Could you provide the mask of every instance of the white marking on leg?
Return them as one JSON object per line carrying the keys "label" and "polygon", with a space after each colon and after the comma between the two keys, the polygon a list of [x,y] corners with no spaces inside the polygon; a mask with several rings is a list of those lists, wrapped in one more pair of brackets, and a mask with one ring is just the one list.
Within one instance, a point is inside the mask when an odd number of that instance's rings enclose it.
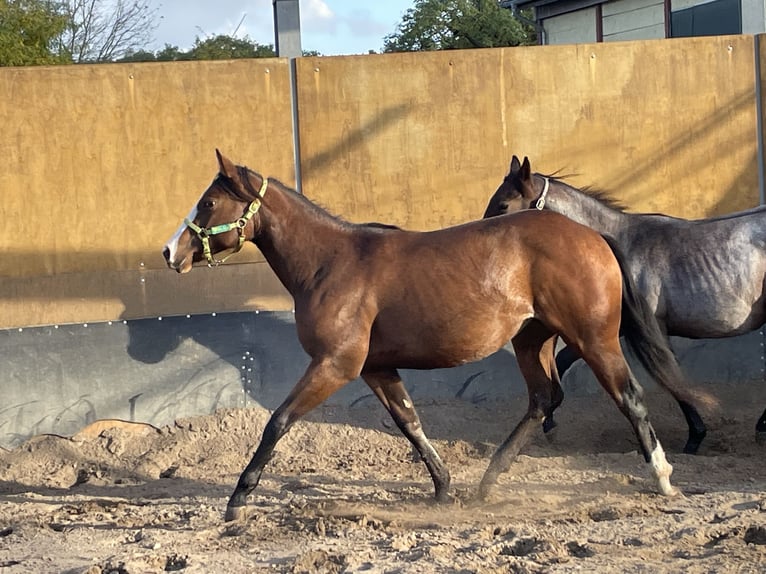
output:
{"label": "white marking on leg", "polygon": [[661,444],[657,440],[657,445],[651,454],[650,463],[653,473],[656,479],[660,493],[666,496],[674,496],[680,494],[680,491],[671,485],[670,481],[670,477],[673,471],[673,467],[668,462]]}
{"label": "white marking on leg", "polygon": [[[169,261],[174,262],[178,248],[178,242],[183,232],[187,229],[187,225],[182,222],[178,229],[165,246],[169,252]],[[190,212],[187,218],[189,221],[193,221],[197,215],[196,203]]]}
{"label": "white marking on leg", "polygon": [[406,399],[403,399],[402,403],[405,408],[410,409],[412,408],[412,403]]}
{"label": "white marking on leg", "polygon": [[411,432],[413,436],[420,438],[421,442],[429,453],[434,461],[439,465],[444,465],[440,457],[434,448],[433,448],[425,434],[420,427],[412,430]]}

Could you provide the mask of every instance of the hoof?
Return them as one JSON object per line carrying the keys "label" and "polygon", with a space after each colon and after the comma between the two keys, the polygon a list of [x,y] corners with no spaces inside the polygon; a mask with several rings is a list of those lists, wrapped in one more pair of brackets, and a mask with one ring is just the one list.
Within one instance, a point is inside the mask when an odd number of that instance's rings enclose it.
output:
{"label": "hoof", "polygon": [[226,510],[224,521],[227,522],[233,522],[237,521],[240,522],[245,520],[247,516],[246,507],[244,506],[228,506]]}
{"label": "hoof", "polygon": [[690,435],[684,448],[683,451],[684,454],[689,454],[693,455],[697,454],[701,444],[706,436],[707,432],[703,431],[692,436]]}
{"label": "hoof", "polygon": [[449,505],[453,505],[458,502],[458,498],[448,494],[443,495],[445,496],[433,497],[432,502],[433,506],[438,507]]}
{"label": "hoof", "polygon": [[476,499],[479,501],[484,502],[488,501],[492,490],[492,486],[484,483],[481,483],[478,488],[476,495]]}
{"label": "hoof", "polygon": [[676,497],[683,496],[681,491],[670,483],[668,479],[658,481],[658,489],[661,495],[669,497]]}
{"label": "hoof", "polygon": [[672,486],[671,485],[670,489],[661,493],[663,496],[670,497],[676,497],[683,498],[685,497],[681,490],[676,487]]}
{"label": "hoof", "polygon": [[696,455],[699,449],[700,443],[691,443],[691,442],[686,444],[683,450],[683,453],[686,454],[692,455]]}
{"label": "hoof", "polygon": [[766,430],[764,431],[757,431],[755,435],[755,440],[757,444],[762,445],[766,445]]}
{"label": "hoof", "polygon": [[560,431],[558,426],[554,426],[543,435],[548,443],[552,444],[556,443]]}
{"label": "hoof", "polygon": [[557,424],[552,416],[547,416],[544,420],[542,424],[543,432],[546,434],[550,432],[556,428]]}

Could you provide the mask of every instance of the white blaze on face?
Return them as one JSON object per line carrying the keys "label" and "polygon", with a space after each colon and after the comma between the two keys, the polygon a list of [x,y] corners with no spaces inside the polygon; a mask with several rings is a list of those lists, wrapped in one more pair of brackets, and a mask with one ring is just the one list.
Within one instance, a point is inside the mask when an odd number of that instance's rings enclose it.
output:
{"label": "white blaze on face", "polygon": [[[187,228],[186,222],[182,222],[178,229],[165,246],[169,253],[168,258],[169,262],[174,262],[176,258],[176,254],[178,250],[178,243],[182,234]],[[192,209],[187,218],[190,221],[194,221],[197,215],[197,209],[196,204]]]}

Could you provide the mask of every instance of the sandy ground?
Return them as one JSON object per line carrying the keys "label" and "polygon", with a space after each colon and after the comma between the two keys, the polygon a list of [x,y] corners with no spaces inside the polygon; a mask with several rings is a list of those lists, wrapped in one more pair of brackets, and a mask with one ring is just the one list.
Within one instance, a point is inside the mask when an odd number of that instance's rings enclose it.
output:
{"label": "sandy ground", "polygon": [[699,456],[680,455],[686,431],[678,409],[660,391],[648,394],[652,420],[674,466],[673,481],[685,494],[679,498],[657,496],[629,426],[604,395],[566,400],[558,415],[559,426],[550,440],[539,432],[486,503],[474,499],[475,489],[494,446],[504,438],[524,412],[526,399],[500,404],[457,401],[418,405],[425,429],[453,473],[452,503],[434,505],[430,479],[380,405],[368,400],[347,409],[321,409],[296,425],[282,441],[250,503],[248,521],[232,524],[222,523],[226,499],[258,440],[269,413],[262,409],[232,410],[180,421],[161,430],[138,426],[91,428],[74,437],[38,436],[12,451],[0,451],[0,572],[127,574],[154,572],[212,573],[293,572],[445,573],[686,572],[766,572],[766,446],[754,443],[754,422],[766,404],[766,385],[710,387],[722,400],[721,409],[707,416],[710,432]]}

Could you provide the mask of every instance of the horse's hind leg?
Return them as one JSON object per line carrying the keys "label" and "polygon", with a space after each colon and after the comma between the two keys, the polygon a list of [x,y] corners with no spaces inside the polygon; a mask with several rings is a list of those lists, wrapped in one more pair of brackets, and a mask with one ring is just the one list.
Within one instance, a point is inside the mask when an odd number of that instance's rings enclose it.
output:
{"label": "horse's hind leg", "polygon": [[551,411],[552,400],[551,396],[554,386],[551,376],[554,366],[553,361],[556,336],[540,323],[535,321],[527,325],[512,341],[519,366],[528,388],[529,403],[527,412],[509,436],[495,451],[479,485],[479,498],[486,498],[500,474],[506,472],[520,451],[528,441],[531,432]]}
{"label": "horse's hind leg", "polygon": [[561,378],[563,378],[565,374],[574,363],[581,358],[580,356],[571,346],[567,345],[556,354],[556,359],[555,359],[558,372]]}
{"label": "horse's hind leg", "polygon": [[585,361],[589,365],[602,386],[610,395],[633,427],[645,459],[650,466],[661,493],[668,496],[678,494],[678,490],[671,485],[669,480],[673,470],[672,466],[667,462],[664,451],[648,418],[648,411],[643,401],[643,390],[629,369],[619,345],[619,341],[615,339],[614,345],[605,347],[597,345],[588,346],[583,354]]}
{"label": "horse's hind leg", "polygon": [[766,443],[766,409],[758,420],[756,426],[756,442],[760,444]]}
{"label": "horse's hind leg", "polygon": [[684,454],[696,454],[707,433],[706,425],[695,407],[682,399],[676,397],[676,400],[684,416],[688,426],[688,438],[683,450]]}
{"label": "horse's hind leg", "polygon": [[429,441],[422,429],[419,417],[415,409],[414,404],[396,370],[369,372],[363,371],[361,376],[388,411],[398,427],[419,453],[427,468],[432,478],[435,490],[435,496],[438,501],[447,501],[450,482],[449,471]]}
{"label": "horse's hind leg", "polygon": [[564,395],[561,383],[561,376],[558,367],[558,355],[554,358],[552,353],[550,370],[551,376],[551,402],[543,421],[543,430],[546,434],[552,431],[557,425],[553,417],[554,411],[560,406],[563,401]]}

